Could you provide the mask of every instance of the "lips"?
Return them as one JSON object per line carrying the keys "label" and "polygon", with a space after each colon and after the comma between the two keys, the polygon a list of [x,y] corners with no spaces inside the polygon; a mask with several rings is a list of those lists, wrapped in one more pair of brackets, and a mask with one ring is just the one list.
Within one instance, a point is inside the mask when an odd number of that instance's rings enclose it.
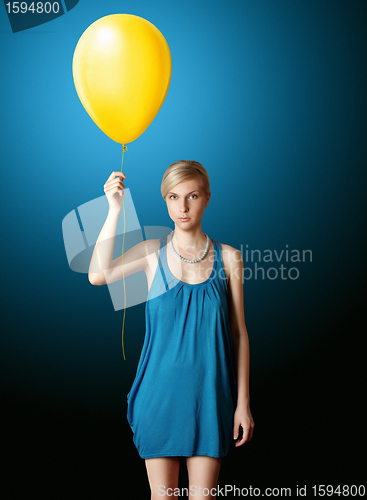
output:
{"label": "lips", "polygon": [[190,218],[180,218],[180,220],[190,220]]}

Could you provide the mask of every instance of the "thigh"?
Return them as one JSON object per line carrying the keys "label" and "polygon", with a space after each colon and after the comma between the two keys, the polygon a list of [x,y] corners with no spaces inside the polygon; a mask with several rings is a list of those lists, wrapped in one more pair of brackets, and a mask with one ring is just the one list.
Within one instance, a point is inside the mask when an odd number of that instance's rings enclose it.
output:
{"label": "thigh", "polygon": [[172,498],[173,489],[178,487],[178,483],[180,462],[180,457],[159,457],[157,458],[153,458],[145,459],[146,468],[151,491],[151,499]]}
{"label": "thigh", "polygon": [[[187,457],[186,460],[189,479],[189,491],[190,493],[189,500],[196,500],[203,499],[207,500],[215,497],[215,493],[214,495],[207,494],[212,488],[216,488],[218,480],[221,463],[222,458],[217,458],[206,456],[194,456],[192,457]],[[204,488],[207,488],[204,492]]]}

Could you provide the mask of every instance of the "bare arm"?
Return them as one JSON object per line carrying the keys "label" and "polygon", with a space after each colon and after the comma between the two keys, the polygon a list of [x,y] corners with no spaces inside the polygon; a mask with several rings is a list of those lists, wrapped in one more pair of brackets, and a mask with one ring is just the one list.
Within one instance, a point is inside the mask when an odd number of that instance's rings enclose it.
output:
{"label": "bare arm", "polygon": [[96,285],[102,285],[116,281],[134,273],[142,270],[146,271],[147,265],[147,257],[146,242],[142,242],[136,245],[123,255],[112,261],[118,219],[121,211],[122,197],[124,194],[124,187],[123,179],[127,176],[121,172],[111,172],[111,174],[104,186],[104,190],[109,203],[109,210],[108,215],[97,240],[90,263],[88,277],[91,284]]}
{"label": "bare arm", "polygon": [[228,290],[229,294],[229,305],[230,327],[232,339],[234,362],[237,384],[237,405],[234,422],[234,438],[238,438],[239,428],[240,424],[243,429],[243,435],[241,440],[236,442],[236,446],[240,446],[245,442],[250,441],[253,432],[254,424],[250,410],[249,377],[249,366],[250,360],[248,335],[244,315],[243,290],[243,262],[241,254],[238,250],[233,249],[229,258],[229,265],[230,273]]}

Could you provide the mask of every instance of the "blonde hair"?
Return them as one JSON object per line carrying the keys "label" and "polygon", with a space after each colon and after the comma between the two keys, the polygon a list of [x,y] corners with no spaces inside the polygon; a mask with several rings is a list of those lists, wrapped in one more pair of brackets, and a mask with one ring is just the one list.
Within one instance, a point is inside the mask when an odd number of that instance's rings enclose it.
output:
{"label": "blonde hair", "polygon": [[199,162],[191,160],[180,160],[170,165],[164,173],[161,185],[161,193],[164,200],[173,187],[182,182],[189,179],[196,178],[200,181],[201,185],[204,190],[206,196],[209,194],[210,188],[209,176],[206,170]]}

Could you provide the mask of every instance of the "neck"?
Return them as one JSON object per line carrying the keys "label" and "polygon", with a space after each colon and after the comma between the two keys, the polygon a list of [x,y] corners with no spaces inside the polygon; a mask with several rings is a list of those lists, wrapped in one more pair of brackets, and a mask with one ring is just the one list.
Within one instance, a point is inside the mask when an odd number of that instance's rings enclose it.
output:
{"label": "neck", "polygon": [[202,250],[206,247],[207,239],[202,230],[201,227],[196,228],[189,231],[184,231],[176,226],[172,241],[172,242],[176,249],[180,249],[186,253],[189,249],[193,251]]}

